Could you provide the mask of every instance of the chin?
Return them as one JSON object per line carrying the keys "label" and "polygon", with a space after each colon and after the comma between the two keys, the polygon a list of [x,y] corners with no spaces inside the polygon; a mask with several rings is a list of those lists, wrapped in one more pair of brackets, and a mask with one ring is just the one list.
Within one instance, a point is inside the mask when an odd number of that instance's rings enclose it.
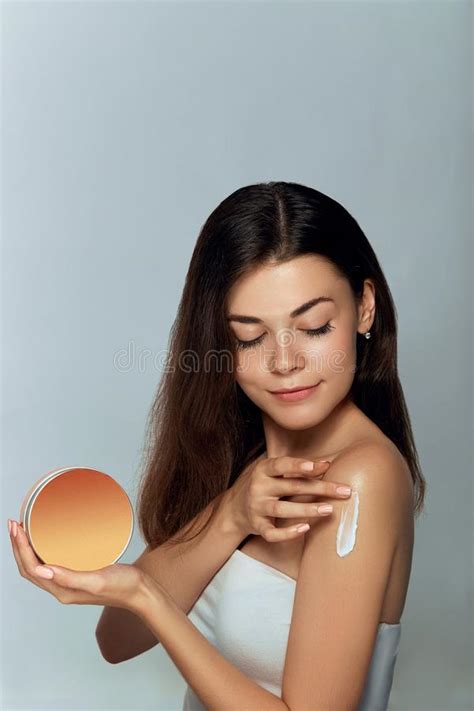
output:
{"label": "chin", "polygon": [[317,422],[305,422],[299,423],[294,420],[290,422],[278,422],[279,426],[284,429],[288,431],[293,431],[298,432],[311,429],[319,423]]}
{"label": "chin", "polygon": [[288,430],[297,431],[309,429],[316,426],[321,423],[324,418],[318,412],[318,417],[313,410],[313,412],[310,411],[297,413],[296,411],[290,412],[283,415],[281,412],[275,413],[271,412],[267,412],[267,415],[276,423],[281,427]]}

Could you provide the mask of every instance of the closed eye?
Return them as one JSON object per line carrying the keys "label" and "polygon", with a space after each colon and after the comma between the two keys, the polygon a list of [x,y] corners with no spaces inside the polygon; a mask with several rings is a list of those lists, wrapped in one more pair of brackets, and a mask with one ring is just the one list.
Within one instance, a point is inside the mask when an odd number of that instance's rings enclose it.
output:
{"label": "closed eye", "polygon": [[[302,329],[304,333],[311,337],[318,337],[324,335],[335,328],[328,322],[323,326],[319,328],[315,329]],[[265,334],[261,334],[263,335],[255,339],[249,341],[245,341],[236,339],[237,347],[239,349],[244,349],[252,347],[258,345],[262,340]]]}

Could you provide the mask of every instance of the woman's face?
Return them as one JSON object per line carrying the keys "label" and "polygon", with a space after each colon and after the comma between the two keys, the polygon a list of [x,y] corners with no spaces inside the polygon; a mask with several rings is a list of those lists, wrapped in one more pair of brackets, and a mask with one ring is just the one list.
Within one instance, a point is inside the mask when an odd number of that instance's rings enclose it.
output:
{"label": "woman's face", "polygon": [[[375,305],[373,286],[371,280],[366,280],[363,298],[360,305],[356,303],[348,281],[339,275],[327,259],[314,255],[304,255],[283,263],[269,262],[240,278],[233,286],[227,295],[227,316],[229,325],[238,347],[235,364],[236,381],[249,398],[278,424],[287,429],[306,429],[322,421],[349,393],[354,377],[356,361],[356,344],[357,332],[363,333],[371,328]],[[282,399],[271,392],[282,389],[304,388],[317,385],[302,399]]]}

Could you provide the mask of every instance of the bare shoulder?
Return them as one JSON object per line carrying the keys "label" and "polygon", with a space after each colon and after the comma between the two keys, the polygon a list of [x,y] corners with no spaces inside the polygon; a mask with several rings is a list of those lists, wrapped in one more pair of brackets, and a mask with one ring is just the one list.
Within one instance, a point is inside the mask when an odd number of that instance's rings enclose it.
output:
{"label": "bare shoulder", "polygon": [[395,445],[386,437],[368,438],[355,443],[337,455],[332,462],[324,478],[327,481],[343,482],[352,487],[359,495],[376,506],[387,507],[402,520],[413,515],[414,501],[413,481],[407,462]]}

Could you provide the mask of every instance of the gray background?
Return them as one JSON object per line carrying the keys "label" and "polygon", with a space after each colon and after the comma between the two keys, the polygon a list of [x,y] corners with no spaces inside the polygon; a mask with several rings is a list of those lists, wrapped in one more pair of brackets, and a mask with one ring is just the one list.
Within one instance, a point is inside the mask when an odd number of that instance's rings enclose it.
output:
{"label": "gray background", "polygon": [[[471,215],[471,4],[456,2],[249,2],[68,2],[4,3],[2,43],[2,267],[2,407],[2,709],[180,709],[185,682],[161,646],[120,666],[107,665],[96,646],[94,631],[101,607],[65,605],[19,576],[7,533],[7,517],[18,518],[21,498],[34,480],[56,466],[85,465],[105,470],[123,485],[134,502],[145,419],[161,374],[159,358],[165,351],[193,246],[202,223],[219,201],[240,186],[264,180],[292,180],[313,186],[340,201],[358,220],[377,253],[392,289],[399,316],[399,366],[428,488],[425,514],[418,520],[412,578],[403,619],[401,645],[389,708],[406,711],[472,709],[472,471],[471,448],[472,400]],[[122,561],[133,561],[145,546],[136,533]]]}

